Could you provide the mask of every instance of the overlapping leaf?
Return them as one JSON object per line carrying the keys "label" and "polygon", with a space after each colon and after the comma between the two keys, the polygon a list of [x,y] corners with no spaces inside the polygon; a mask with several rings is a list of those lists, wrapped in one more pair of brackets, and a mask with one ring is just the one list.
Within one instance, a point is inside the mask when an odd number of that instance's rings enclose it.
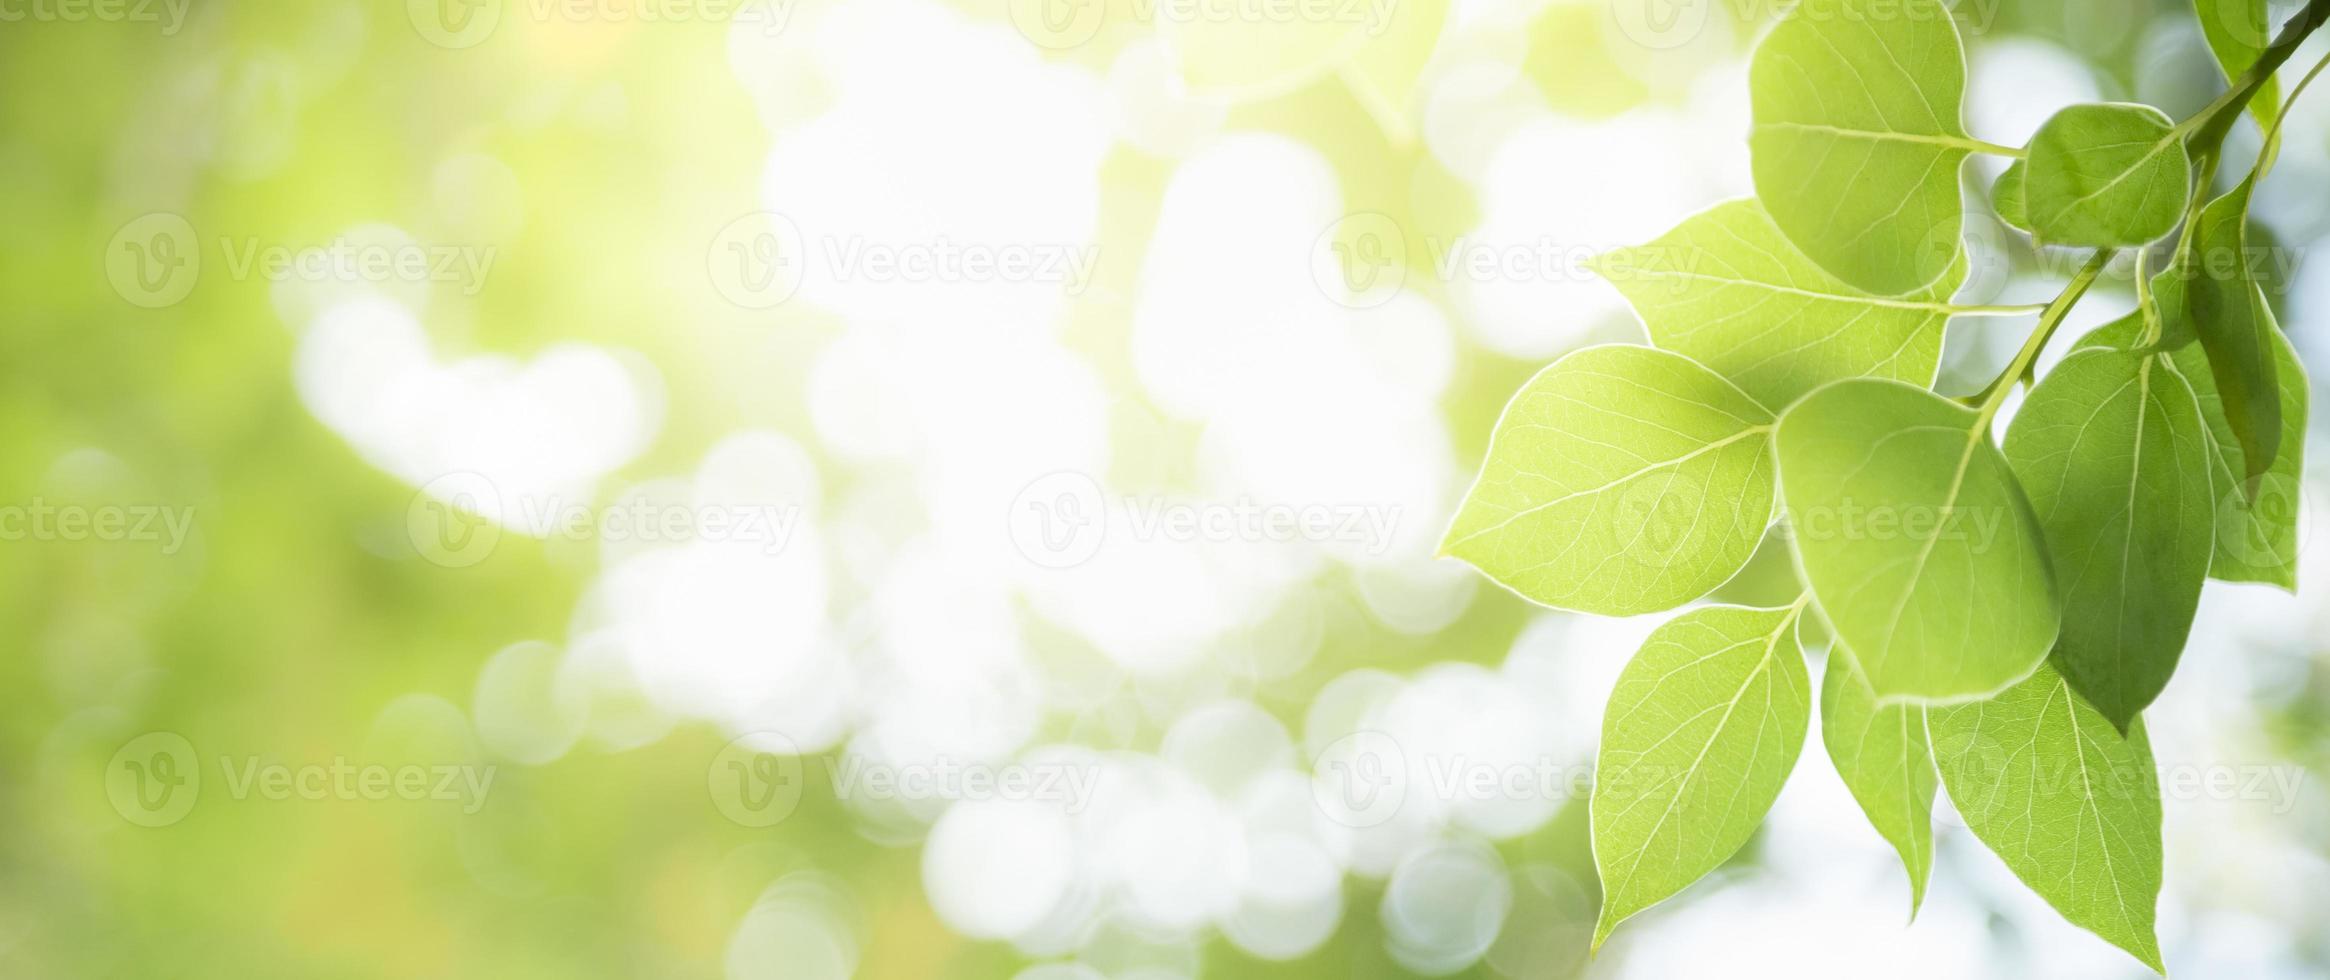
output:
{"label": "overlapping leaf", "polygon": [[1599,255],[1593,267],[1625,295],[1644,321],[1653,344],[1688,356],[1730,379],[1766,405],[1779,410],[1819,385],[1844,378],[1871,376],[1929,385],[1938,363],[1949,300],[1967,273],[1962,258],[1931,285],[1901,297],[1875,297],[1828,273],[1792,246],[1754,199],[1727,201],[1693,216],[1652,242]]}
{"label": "overlapping leaf", "polygon": [[2052,666],[2043,666],[2028,679],[1990,700],[1929,710],[1930,732],[1943,784],[1968,827],[2023,881],[2070,921],[2123,948],[2156,971],[2164,972],[2155,934],[2155,907],[2162,880],[2161,805],[2153,758],[2140,720],[2124,735],[2080,697]]}
{"label": "overlapping leaf", "polygon": [[[2276,326],[2267,332],[2272,344],[2281,405],[2282,436],[2278,453],[2260,480],[2254,500],[2245,490],[2242,450],[2233,436],[2202,348],[2190,344],[2168,351],[2169,365],[2193,390],[2206,428],[2211,452],[2215,506],[2214,553],[2210,563],[2210,577],[2228,581],[2269,583],[2294,592],[2296,586],[2299,506],[2303,495],[2302,474],[2310,386],[2301,361],[2285,334]],[[2080,346],[2131,348],[2139,342],[2142,322],[2133,315],[2098,329],[2080,341]],[[2183,320],[2167,289],[2181,289],[2164,276],[2158,294],[2164,320],[2172,325]]]}
{"label": "overlapping leaf", "polygon": [[1821,692],[1822,741],[1837,772],[1873,826],[1900,856],[1910,881],[1912,916],[1922,902],[1933,861],[1932,807],[1937,781],[1927,738],[1925,707],[1907,704],[1879,705],[1847,648],[1832,646]]}
{"label": "overlapping leaf", "polygon": [[1596,947],[1620,921],[1674,894],[1722,864],[1749,840],[1776,798],[1803,747],[1810,709],[1809,680],[1793,631],[1797,610],[1712,606],[1689,611],[1655,631],[1621,673],[1606,709],[1590,809],[1594,859],[1605,893],[1593,941]]}
{"label": "overlapping leaf", "polygon": [[[2207,44],[2229,83],[2234,82],[2255,63],[2272,39],[2267,0],[2194,0],[2195,12]],[[2268,78],[2248,105],[2248,110],[2260,127],[2268,127],[2279,110],[2280,98],[2277,82]]]}
{"label": "overlapping leaf", "polygon": [[1682,355],[1641,346],[1609,345],[1576,351],[1544,369],[1515,395],[1498,424],[1480,474],[1449,529],[1442,547],[1533,602],[1611,616],[1666,610],[1702,595],[1729,578],[1748,558],[1770,521],[1774,493],[1768,451],[1773,415],[1738,388]]}
{"label": "overlapping leaf", "polygon": [[1961,114],[1966,72],[1961,41],[1947,10],[1938,0],[1842,0],[1834,4],[1799,5],[1780,21],[1757,48],[1750,67],[1752,171],[1756,192],[1780,230],[1820,266],[1864,291],[1895,296],[1927,288],[1955,263],[1963,214],[1957,175],[1959,164],[1975,145],[1964,131]]}
{"label": "overlapping leaf", "polygon": [[2187,204],[2191,172],[2180,135],[2166,116],[2150,106],[2129,104],[2084,104],[2065,107],[2048,120],[2032,139],[2023,180],[2023,209],[2033,236],[2050,243],[2091,247],[2139,246],[2165,236],[2175,228]]}
{"label": "overlapping leaf", "polygon": [[2184,646],[2212,556],[2216,503],[2209,480],[2213,461],[2195,393],[2163,355],[2089,347],[2066,358],[2033,390],[2009,429],[2004,452],[2030,498],[2052,559],[2064,618],[2053,660],[2076,689],[2106,718],[2123,731],[2169,682]]}
{"label": "overlapping leaf", "polygon": [[2025,160],[2016,160],[2005,169],[1993,183],[1992,198],[1993,210],[2001,222],[2027,234],[2033,232],[2028,214],[2024,180],[2027,166]]}
{"label": "overlapping leaf", "polygon": [[2027,676],[2055,641],[2059,618],[2049,566],[2030,507],[1977,413],[1922,389],[1887,381],[1848,380],[1820,389],[1785,412],[1777,430],[1776,452],[1791,538],[1802,574],[1840,641],[1853,650],[1881,703],[1905,699],[1936,701],[1987,696]]}
{"label": "overlapping leaf", "polygon": [[2176,272],[2184,279],[2184,311],[2205,352],[2228,428],[2243,454],[2243,491],[2251,499],[2257,498],[2258,478],[2270,469],[2280,447],[2282,427],[2278,372],[2268,331],[2277,330],[2255,278],[2246,232],[2246,219],[2255,173],[2232,191],[2205,205],[2189,233],[2188,247],[2180,251]]}

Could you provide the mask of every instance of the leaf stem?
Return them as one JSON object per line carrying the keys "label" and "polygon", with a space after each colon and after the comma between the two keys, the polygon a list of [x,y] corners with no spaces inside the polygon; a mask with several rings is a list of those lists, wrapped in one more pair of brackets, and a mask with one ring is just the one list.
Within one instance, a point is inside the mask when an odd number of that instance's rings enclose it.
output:
{"label": "leaf stem", "polygon": [[2195,172],[2195,192],[2191,195],[2183,222],[2184,231],[2171,255],[2169,268],[2182,276],[2191,274],[2188,258],[2195,245],[2193,230],[2208,199],[2208,193],[2220,161],[2217,152],[2210,152],[2198,157]]}
{"label": "leaf stem", "polygon": [[2148,274],[2148,250],[2140,249],[2135,253],[2133,274],[2138,308],[2143,326],[2137,348],[2147,348],[2160,341],[2163,331],[2163,323],[2154,299]]}
{"label": "leaf stem", "polygon": [[2063,292],[2045,308],[2039,322],[2022,348],[1997,378],[1979,394],[1979,419],[1975,429],[1986,427],[2002,405],[2007,392],[2011,391],[2015,381],[2029,372],[2036,359],[2065,317],[2103,270],[2114,254],[2112,249],[2099,249],[2066,286]]}
{"label": "leaf stem", "polygon": [[[2228,88],[2200,110],[2178,123],[2172,130],[2171,137],[2187,137],[2195,131],[2231,111],[2237,100],[2243,103],[2247,101],[2243,87],[2236,86]],[[2195,153],[2208,152],[2208,148],[2195,148]]]}
{"label": "leaf stem", "polygon": [[2014,147],[1973,138],[1967,138],[1963,144],[1976,152],[2018,159],[2028,158],[2027,148]]}
{"label": "leaf stem", "polygon": [[2027,315],[2043,312],[2050,305],[2043,303],[2030,304],[1990,305],[1948,305],[1943,308],[1952,316],[1983,317],[2010,317]]}
{"label": "leaf stem", "polygon": [[2313,31],[2330,21],[2330,0],[2309,0],[2305,8],[2287,22],[2273,41],[2225,92],[2203,109],[2177,127],[2177,133],[2191,132],[2194,152],[2214,155],[2218,152],[2241,108],[2246,106]]}

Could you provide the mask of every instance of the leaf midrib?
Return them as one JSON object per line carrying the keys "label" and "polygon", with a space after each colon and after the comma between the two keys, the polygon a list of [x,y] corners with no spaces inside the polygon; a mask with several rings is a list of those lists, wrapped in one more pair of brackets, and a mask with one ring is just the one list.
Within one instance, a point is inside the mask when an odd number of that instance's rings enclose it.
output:
{"label": "leaf midrib", "polygon": [[[1942,535],[1936,534],[1927,535],[1911,565],[1910,572],[1891,615],[1885,633],[1885,650],[1882,655],[1889,662],[1898,635],[1900,621]],[[1952,513],[1963,488],[1964,480],[1978,446],[1984,443],[1990,416],[1986,413],[1978,415],[1969,429],[1965,446],[1958,461],[1949,487],[1941,503],[1941,513]]]}
{"label": "leaf midrib", "polygon": [[1833,293],[1748,279],[1693,272],[1637,270],[1637,274],[1646,281],[1677,280],[1713,283],[1801,297],[1817,301],[1845,303],[1946,314],[1957,309],[1949,303],[1897,299],[1858,293]]}
{"label": "leaf midrib", "polygon": [[2067,213],[2107,193],[2139,171],[2145,169],[2155,160],[2161,157],[2165,148],[2181,140],[2181,134],[2172,130],[2157,141],[2130,165],[2110,179],[2086,194],[2076,197],[2051,211],[2048,218],[2058,220]]}
{"label": "leaf midrib", "polygon": [[1674,458],[1657,461],[1599,485],[1574,491],[1516,511],[1497,522],[1450,541],[1451,548],[1463,545],[1479,537],[1499,531],[1525,517],[1577,498],[1605,493],[1617,487],[1661,470],[1681,466],[1698,457],[1752,436],[1771,432],[1777,423],[1762,423],[1713,441]]}
{"label": "leaf midrib", "polygon": [[1925,145],[1971,153],[1984,151],[1989,148],[1974,139],[1935,134],[1923,134],[1859,129],[1826,124],[1785,121],[1768,121],[1754,124],[1753,131],[1779,130],[1822,134],[1844,139],[1854,139],[1873,142],[1899,142]]}
{"label": "leaf midrib", "polygon": [[[1630,889],[1638,874],[1641,862],[1647,853],[1650,843],[1678,808],[1687,787],[1692,783],[1708,753],[1720,739],[1732,716],[1743,701],[1745,692],[1773,666],[1775,653],[1781,636],[1796,620],[1803,606],[1801,602],[1787,610],[1778,627],[1764,637],[1764,648],[1757,663],[1726,702],[1724,712],[1697,751],[1692,762],[1675,782],[1678,789],[1673,798],[1661,811],[1658,819],[1643,836],[1641,845],[1635,849],[1632,862],[1622,879],[1621,889]],[[1606,936],[1606,928],[1615,924],[1613,920],[1597,931]],[[1615,908],[1616,902],[1609,902],[1604,909]],[[1743,781],[1753,774],[1743,773]]]}

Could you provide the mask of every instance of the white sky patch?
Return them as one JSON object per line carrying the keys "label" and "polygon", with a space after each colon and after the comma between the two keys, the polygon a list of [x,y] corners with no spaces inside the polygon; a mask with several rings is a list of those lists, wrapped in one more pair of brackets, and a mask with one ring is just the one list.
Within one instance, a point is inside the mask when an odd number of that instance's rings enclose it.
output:
{"label": "white sky patch", "polygon": [[1692,122],[1667,111],[1647,110],[1607,121],[1579,122],[1547,113],[1516,129],[1496,149],[1478,182],[1481,223],[1462,239],[1465,254],[1514,255],[1552,254],[1565,259],[1550,269],[1532,263],[1529,275],[1453,276],[1449,286],[1481,345],[1515,357],[1546,359],[1582,344],[1598,329],[1624,328],[1633,318],[1616,289],[1582,269],[1583,256],[1648,241],[1721,198],[1731,169],[1723,160],[1704,160],[1692,136]]}
{"label": "white sky patch", "polygon": [[[949,248],[1058,256],[1087,263],[1105,260],[1093,242],[1099,203],[1099,163],[1113,142],[1101,80],[1083,68],[1048,63],[1004,21],[973,21],[945,7],[920,0],[875,0],[836,6],[802,27],[831,99],[822,112],[778,133],[763,176],[763,205],[798,225],[806,251],[798,300],[851,317],[934,329],[1051,332],[1072,293],[1065,264],[1028,277],[980,276],[952,280],[881,275],[858,262],[872,253],[921,254]],[[749,73],[773,55],[748,50],[733,57]]]}
{"label": "white sky patch", "polygon": [[588,499],[597,482],[644,450],[660,422],[661,402],[636,373],[644,367],[595,346],[569,342],[555,345],[524,361],[499,354],[440,361],[420,323],[408,310],[385,298],[368,295],[325,308],[300,339],[294,367],[297,387],[310,410],[371,463],[418,487],[454,475],[475,475],[458,483],[473,492],[447,502],[528,534],[545,535],[560,503]]}
{"label": "white sky patch", "polygon": [[[2024,147],[2045,121],[2063,106],[2101,100],[2093,73],[2079,57],[2047,41],[2019,37],[1973,46],[1969,53],[1969,71],[1966,96],[1967,131],[1993,143]],[[1975,170],[1987,186],[2011,161],[1986,154],[1974,154]]]}

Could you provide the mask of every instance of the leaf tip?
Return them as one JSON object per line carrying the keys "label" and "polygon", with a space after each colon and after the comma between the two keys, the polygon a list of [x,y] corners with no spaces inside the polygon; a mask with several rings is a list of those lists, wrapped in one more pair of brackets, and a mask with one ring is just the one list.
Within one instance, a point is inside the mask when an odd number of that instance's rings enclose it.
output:
{"label": "leaf tip", "polygon": [[1591,959],[1597,955],[1624,916],[1612,914],[1608,895],[1604,895],[1601,913],[1597,917],[1597,921],[1589,945],[1588,955]]}

